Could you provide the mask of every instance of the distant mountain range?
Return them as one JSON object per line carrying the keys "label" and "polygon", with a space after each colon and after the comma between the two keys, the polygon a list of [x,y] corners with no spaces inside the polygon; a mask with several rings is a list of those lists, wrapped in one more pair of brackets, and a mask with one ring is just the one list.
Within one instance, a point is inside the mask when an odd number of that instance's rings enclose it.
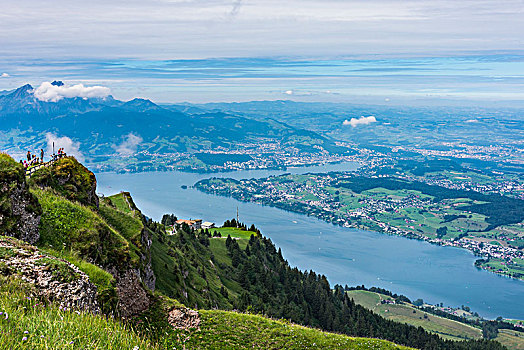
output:
{"label": "distant mountain range", "polygon": [[[209,151],[236,152],[251,147],[255,144],[274,144],[276,149],[299,153],[342,152],[346,150],[336,147],[334,141],[311,131],[294,127],[271,118],[257,120],[215,109],[207,109],[184,105],[160,106],[149,100],[137,98],[127,102],[117,100],[110,96],[103,98],[63,98],[55,102],[44,101],[37,98],[31,85],[25,85],[11,91],[1,91],[0,96],[0,132],[13,138],[0,137],[0,148],[8,149],[12,152],[14,147],[43,147],[46,134],[51,133],[57,137],[67,137],[79,145],[79,150],[90,164],[105,160],[109,157],[121,156],[130,157],[141,151],[153,154],[196,153]],[[55,81],[52,85],[61,86],[63,82]],[[145,160],[136,158],[136,162]]]}

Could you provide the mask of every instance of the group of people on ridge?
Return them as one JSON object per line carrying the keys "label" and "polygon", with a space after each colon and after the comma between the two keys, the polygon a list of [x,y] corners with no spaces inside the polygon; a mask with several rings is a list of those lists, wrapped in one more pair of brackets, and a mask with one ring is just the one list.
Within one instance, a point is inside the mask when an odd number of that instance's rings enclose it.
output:
{"label": "group of people on ridge", "polygon": [[[31,151],[28,151],[26,156],[27,160],[20,160],[20,162],[26,169],[35,166],[39,164],[43,164],[44,162],[44,155],[45,153],[43,149],[40,149],[40,157],[36,154],[32,154]],[[53,161],[66,156],[66,154],[64,150],[64,148],[59,148],[57,154],[52,153],[51,160]]]}

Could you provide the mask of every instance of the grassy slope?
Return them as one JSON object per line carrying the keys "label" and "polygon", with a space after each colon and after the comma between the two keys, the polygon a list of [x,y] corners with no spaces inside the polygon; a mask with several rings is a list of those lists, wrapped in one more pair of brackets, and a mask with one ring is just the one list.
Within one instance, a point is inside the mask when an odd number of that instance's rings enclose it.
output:
{"label": "grassy slope", "polygon": [[182,339],[188,339],[182,344],[191,349],[316,349],[320,348],[325,349],[408,349],[386,341],[366,338],[355,338],[321,331],[280,321],[270,319],[260,316],[213,310],[200,311],[202,322],[200,330],[186,331],[178,331]]}
{"label": "grassy slope", "polygon": [[122,212],[128,214],[134,214],[135,210],[133,202],[129,193],[125,192],[123,192],[107,197],[116,208]]}
{"label": "grassy slope", "polygon": [[88,275],[93,282],[97,285],[100,302],[105,313],[116,309],[117,298],[114,277],[103,269],[114,266],[120,269],[138,266],[140,261],[139,256],[141,244],[140,236],[143,226],[137,213],[123,211],[104,200],[100,201],[100,207],[97,212],[92,206],[87,206],[80,203],[71,201],[61,196],[53,189],[31,188],[32,193],[35,194],[42,206],[43,212],[40,227],[41,238],[37,243],[40,248],[50,254],[67,260],[75,265]]}
{"label": "grassy slope", "polygon": [[416,326],[421,326],[428,331],[438,334],[444,338],[456,340],[469,339],[478,339],[482,337],[481,330],[465,324],[423,312],[408,305],[402,305],[380,304],[380,300],[393,300],[390,297],[367,291],[349,291],[349,296],[355,300],[355,302],[390,320],[407,323]]}
{"label": "grassy slope", "polygon": [[101,266],[117,266],[122,268],[139,263],[136,249],[121,234],[111,227],[91,208],[76,202],[72,202],[57,194],[53,190],[47,189],[33,188],[31,192],[36,195],[42,207],[43,211],[40,227],[40,238],[38,245],[42,247],[51,248],[58,251],[71,250],[77,253],[84,259],[88,259]]}
{"label": "grassy slope", "polygon": [[177,301],[156,293],[156,299],[149,311],[142,315],[135,317],[132,321],[136,326],[136,330],[140,330],[145,334],[149,334],[162,349],[323,349],[410,349],[391,342],[377,339],[354,337],[321,331],[317,329],[300,326],[285,320],[277,320],[258,315],[219,310],[199,310],[200,324],[198,328],[184,329],[174,329],[169,325],[165,316],[166,312],[174,307],[179,308],[185,308]]}
{"label": "grassy slope", "polygon": [[212,231],[216,230],[216,231],[221,233],[222,237],[222,238],[226,238],[229,234],[232,238],[246,239],[249,240],[250,236],[255,233],[254,232],[248,231],[233,227],[219,227],[221,228],[210,229],[210,231]]}
{"label": "grassy slope", "polygon": [[[448,339],[459,340],[467,338],[481,338],[482,334],[481,330],[466,324],[429,314],[421,311],[408,305],[396,305],[380,304],[380,299],[391,299],[390,297],[367,291],[350,291],[349,294],[356,302],[384,317],[395,321],[404,322],[416,326],[421,326],[428,331],[438,334],[444,338]],[[524,333],[507,330],[500,330],[496,340],[510,349],[524,350]],[[425,313],[428,318],[424,318]]]}
{"label": "grassy slope", "polygon": [[167,330],[159,343],[151,341],[145,334],[139,334],[133,327],[103,316],[80,312],[61,310],[51,304],[47,306],[38,300],[27,297],[29,287],[16,278],[0,277],[0,341],[0,349],[135,349],[162,349],[166,348],[177,349],[189,348],[194,349],[301,349],[314,348],[337,349],[408,349],[386,341],[363,338],[354,338],[325,332],[270,319],[260,316],[213,310],[200,311],[202,322],[199,329],[187,330]]}
{"label": "grassy slope", "polygon": [[518,350],[524,350],[524,334],[520,332],[517,332],[509,330],[499,330],[498,338],[494,339],[498,341],[505,346],[509,349]]}
{"label": "grassy slope", "polygon": [[[180,249],[170,247],[169,243],[172,238],[167,236],[164,242],[161,242],[158,235],[154,235],[152,247],[152,262],[154,271],[164,271],[156,274],[156,288],[164,293],[168,296],[178,296],[182,302],[191,307],[213,307],[217,306],[221,308],[231,309],[233,306],[230,301],[219,293],[221,285],[224,285],[230,289],[230,294],[236,295],[235,290],[239,290],[238,284],[225,277],[220,278],[219,276],[225,276],[221,268],[211,262],[211,258],[208,252],[201,252],[197,251],[191,246],[187,246],[188,251],[181,251]],[[224,239],[215,238],[210,240],[212,246],[221,239],[224,252],[220,253],[221,256],[227,256],[227,252],[225,249]],[[211,305],[207,297],[208,293],[213,293],[214,299],[218,301],[218,305]],[[193,257],[199,261],[197,268],[185,258],[189,255]],[[179,295],[181,290],[187,292],[187,297]],[[206,275],[207,281],[202,278],[202,273]],[[184,274],[188,277],[183,278]]]}
{"label": "grassy slope", "polygon": [[216,231],[221,233],[221,237],[224,241],[224,243],[228,235],[229,235],[233,238],[239,239],[238,240],[238,242],[241,249],[245,249],[248,241],[249,241],[250,237],[250,236],[254,234],[254,232],[242,230],[238,228],[232,227],[220,227],[222,228],[212,229],[212,231],[216,230]]}
{"label": "grassy slope", "polygon": [[[209,238],[209,244],[210,251],[197,251],[191,245],[186,246],[187,251],[182,251],[178,248],[171,247],[169,242],[175,238],[167,236],[163,242],[158,235],[153,235],[152,255],[153,271],[163,271],[156,274],[156,288],[172,298],[178,295],[180,301],[191,307],[217,307],[230,310],[235,307],[235,302],[242,290],[241,286],[229,276],[227,266],[231,266],[232,262],[225,245],[227,234],[234,238],[238,238],[237,243],[244,250],[250,237],[253,232],[245,231],[235,228],[217,228],[209,231],[216,230],[222,234],[222,238]],[[196,267],[185,258],[190,257],[197,259],[200,263]],[[210,304],[207,296],[212,293],[218,304]],[[227,289],[228,297],[219,293],[222,286]],[[179,290],[184,290],[188,297],[180,296]],[[215,263],[212,262],[210,252],[212,253]],[[178,270],[176,266],[182,266],[182,271]],[[184,273],[188,274],[186,278],[181,277]],[[205,275],[206,279],[201,277]]]}
{"label": "grassy slope", "polygon": [[125,194],[121,193],[100,201],[99,213],[102,218],[112,227],[121,234],[127,240],[133,243],[137,247],[141,248],[141,243],[140,241],[142,229],[144,228],[139,212],[132,210],[124,199]]}

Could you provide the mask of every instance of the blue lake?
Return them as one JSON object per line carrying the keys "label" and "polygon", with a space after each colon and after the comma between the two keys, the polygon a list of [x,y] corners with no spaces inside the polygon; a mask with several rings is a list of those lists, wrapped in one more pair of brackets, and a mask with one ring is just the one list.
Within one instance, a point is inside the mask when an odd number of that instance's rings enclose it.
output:
{"label": "blue lake", "polygon": [[358,165],[350,163],[289,169],[285,171],[267,170],[241,171],[229,173],[205,174],[174,172],[126,174],[105,173],[97,174],[99,192],[108,195],[128,190],[143,213],[157,220],[165,213],[174,213],[180,218],[199,218],[219,224],[236,216],[238,206],[241,221],[249,225],[253,223],[283,251],[284,256],[290,264],[304,270],[312,270],[326,275],[332,284],[377,286],[385,288],[413,299],[421,298],[430,303],[443,303],[450,306],[466,305],[484,317],[493,318],[500,316],[511,318],[524,319],[524,282],[503,277],[478,269],[474,265],[475,257],[469,251],[457,248],[436,246],[424,242],[373,232],[339,227],[307,216],[253,203],[244,203],[233,199],[202,193],[192,188],[182,189],[182,185],[190,186],[204,178],[213,177],[252,178],[289,173],[321,172],[354,170]]}

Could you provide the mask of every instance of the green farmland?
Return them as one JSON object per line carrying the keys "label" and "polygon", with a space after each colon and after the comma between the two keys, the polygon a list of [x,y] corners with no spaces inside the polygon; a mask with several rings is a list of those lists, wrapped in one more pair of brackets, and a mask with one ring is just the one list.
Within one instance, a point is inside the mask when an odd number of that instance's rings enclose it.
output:
{"label": "green farmland", "polygon": [[426,330],[437,334],[443,338],[456,340],[469,339],[479,339],[483,336],[481,330],[459,322],[433,315],[419,310],[408,304],[381,304],[381,300],[386,300],[393,301],[391,297],[367,291],[358,291],[348,291],[349,296],[357,303],[388,319],[413,325],[422,327]]}

